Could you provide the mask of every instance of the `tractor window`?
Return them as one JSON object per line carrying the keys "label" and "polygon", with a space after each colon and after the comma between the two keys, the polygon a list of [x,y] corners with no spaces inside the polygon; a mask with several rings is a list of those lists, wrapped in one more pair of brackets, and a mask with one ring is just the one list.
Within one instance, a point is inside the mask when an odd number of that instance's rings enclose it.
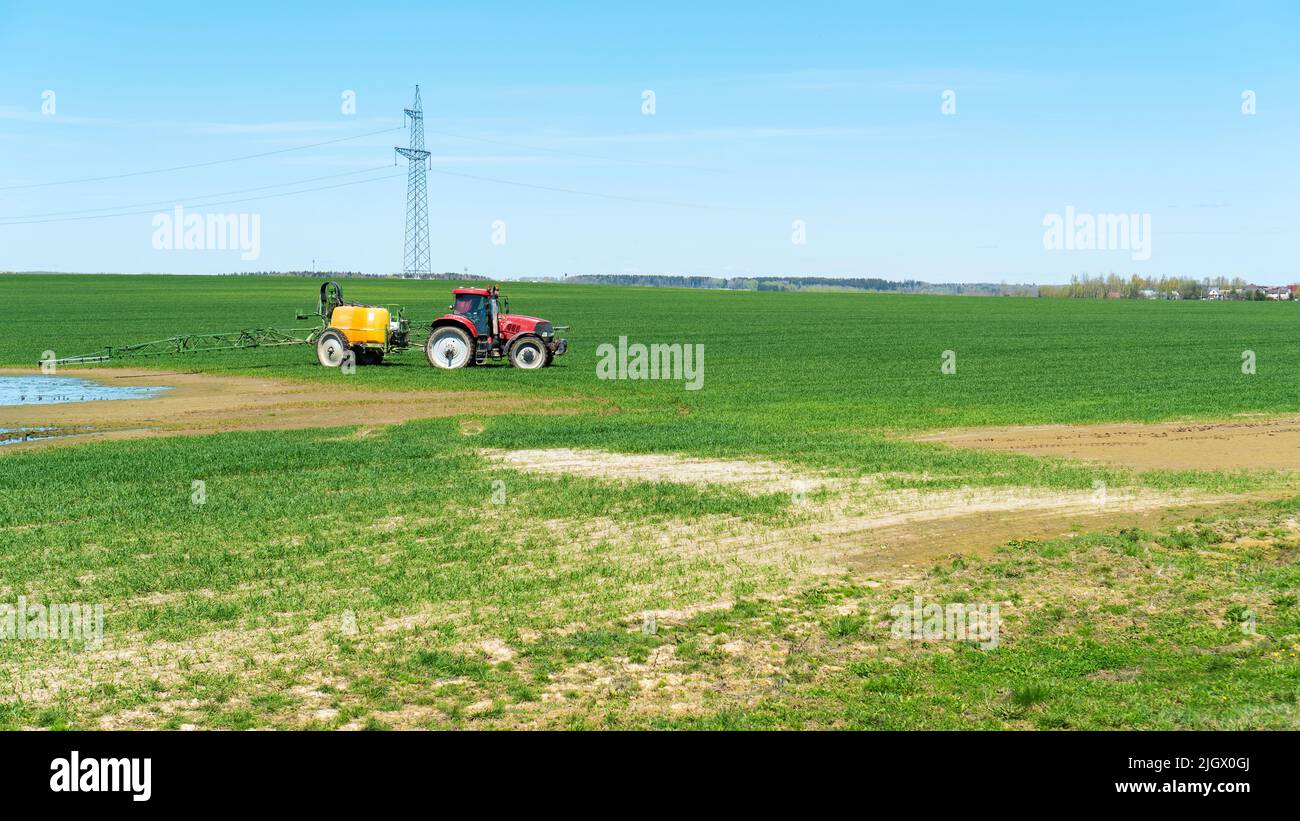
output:
{"label": "tractor window", "polygon": [[483,298],[481,295],[464,294],[456,295],[456,299],[453,308],[455,314],[467,316],[481,309]]}

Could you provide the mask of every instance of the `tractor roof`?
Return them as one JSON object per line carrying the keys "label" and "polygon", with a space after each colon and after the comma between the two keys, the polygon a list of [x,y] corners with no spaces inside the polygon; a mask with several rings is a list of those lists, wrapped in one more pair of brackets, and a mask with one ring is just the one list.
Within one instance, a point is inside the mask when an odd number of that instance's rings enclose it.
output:
{"label": "tractor roof", "polygon": [[456,288],[451,292],[455,295],[474,295],[489,296],[491,292],[487,289],[479,288]]}

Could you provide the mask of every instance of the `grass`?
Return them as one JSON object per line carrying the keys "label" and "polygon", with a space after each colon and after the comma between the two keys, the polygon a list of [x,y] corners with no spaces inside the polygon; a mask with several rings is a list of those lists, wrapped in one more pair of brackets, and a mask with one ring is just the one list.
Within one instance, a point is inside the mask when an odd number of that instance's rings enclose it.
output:
{"label": "grass", "polygon": [[[1294,546],[1300,534],[1292,518],[1288,537],[1244,555],[1238,543],[1259,520],[1248,518],[1216,525],[1217,539],[1200,550],[1209,554],[1197,573],[1168,571],[1186,560],[1185,548],[1164,548],[1158,534],[1136,532],[1009,545],[988,561],[977,561],[955,574],[935,575],[889,590],[841,581],[821,595],[768,600],[761,611],[722,621],[715,613],[707,630],[688,623],[666,640],[691,647],[690,659],[706,656],[709,647],[742,645],[756,653],[767,641],[781,645],[766,683],[743,707],[720,697],[686,717],[630,716],[627,725],[683,728],[1028,729],[1295,729],[1300,726],[1300,612],[1288,598],[1280,606],[1271,592],[1294,585],[1294,576],[1260,585],[1254,571],[1260,560],[1272,562]],[[975,598],[999,602],[1003,621],[998,647],[982,651],[968,642],[898,640],[890,637],[889,606],[917,595],[933,602]],[[820,614],[843,609],[847,601],[869,625],[862,631],[821,630]],[[724,687],[741,661],[734,655],[697,686],[703,691]],[[1246,632],[1239,621],[1217,617],[1234,599],[1257,614],[1255,630]]]}
{"label": "grass", "polygon": [[[785,497],[639,483],[622,485],[510,475],[505,506],[488,504],[493,473],[471,459],[452,419],[405,424],[333,452],[331,430],[244,434],[99,444],[7,455],[3,467],[18,489],[0,522],[10,553],[0,597],[105,603],[109,657],[62,644],[0,642],[0,661],[10,672],[0,726],[367,727],[935,727],[1292,726],[1296,719],[1297,566],[1280,562],[1300,541],[1289,522],[1300,506],[1268,506],[1232,528],[1204,523],[1164,533],[1138,532],[1014,544],[989,560],[960,559],[903,582],[853,574],[829,581],[795,560],[737,562],[733,553],[669,549],[615,536],[578,546],[569,528],[598,517],[651,531],[681,522],[741,521],[769,527],[797,519]],[[1001,601],[1006,622],[998,648],[980,652],[964,642],[896,642],[883,621],[892,605],[917,595],[940,601]],[[191,475],[207,476],[207,502],[198,508],[188,498]],[[1243,644],[1242,623],[1253,612],[1261,636]],[[1240,534],[1268,536],[1244,552],[1231,546]],[[663,611],[652,634],[642,630],[645,610]],[[356,474],[371,475],[384,492],[350,484]]]}
{"label": "grass", "polygon": [[[1187,526],[1086,532],[1068,539],[1012,542],[997,553],[885,574],[858,569],[811,533],[765,549],[760,536],[807,527],[836,497],[816,491],[803,508],[783,491],[525,474],[487,465],[474,450],[561,447],[774,460],[840,477],[878,476],[880,491],[1015,488],[1090,491],[1098,478],[1112,488],[1252,490],[1289,483],[1278,475],[1131,471],[907,442],[898,432],[951,425],[1203,417],[1297,409],[1300,372],[1286,366],[1294,315],[1290,305],[1054,301],[829,294],[734,293],[516,284],[507,288],[517,310],[572,325],[573,352],[554,368],[531,374],[500,367],[436,372],[417,354],[346,377],[317,367],[305,347],[187,358],[186,367],[321,382],[352,378],[382,388],[498,389],[519,397],[519,413],[485,419],[472,437],[455,417],[390,426],[360,439],[337,429],[231,433],[0,452],[0,538],[11,558],[0,571],[0,600],[103,603],[107,651],[59,642],[0,642],[0,727],[402,728],[407,727],[939,728],[1292,727],[1296,725],[1300,499],[1243,503]],[[29,365],[48,347],[67,354],[181,332],[295,325],[293,311],[314,303],[315,282],[306,279],[2,276],[0,287],[16,314],[0,337],[0,363]],[[705,389],[686,392],[679,383],[597,381],[594,347],[618,337],[706,345]],[[919,595],[928,601],[1000,604],[1005,623],[996,649],[962,641],[893,639],[887,621],[890,607]],[[448,283],[344,282],[350,299],[407,305],[411,316],[430,317],[446,308]],[[532,396],[590,396],[597,413],[542,418],[527,414]],[[1241,375],[1240,350],[1256,350],[1261,372]],[[941,351],[958,351],[958,374],[939,373]],[[191,504],[193,480],[206,482],[206,503]],[[505,481],[505,503],[493,503],[496,480]]]}

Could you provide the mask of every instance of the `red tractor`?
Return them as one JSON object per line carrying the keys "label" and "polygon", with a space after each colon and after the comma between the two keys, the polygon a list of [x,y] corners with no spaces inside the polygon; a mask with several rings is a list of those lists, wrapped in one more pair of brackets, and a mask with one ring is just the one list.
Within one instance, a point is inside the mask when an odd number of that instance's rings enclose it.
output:
{"label": "red tractor", "polygon": [[568,326],[553,326],[551,322],[535,317],[509,313],[509,302],[500,298],[498,286],[487,288],[460,288],[452,290],[454,300],[449,313],[435,320],[424,349],[430,365],[446,369],[453,369],[506,357],[515,368],[536,369],[551,365],[555,357],[565,354],[568,340],[556,338],[556,330],[566,330]]}

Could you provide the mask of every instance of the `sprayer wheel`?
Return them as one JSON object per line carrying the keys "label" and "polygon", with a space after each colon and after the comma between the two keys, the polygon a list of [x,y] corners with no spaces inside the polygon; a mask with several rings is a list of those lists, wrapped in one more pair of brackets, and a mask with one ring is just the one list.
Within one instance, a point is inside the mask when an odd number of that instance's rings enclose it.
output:
{"label": "sprayer wheel", "polygon": [[322,332],[316,343],[316,350],[318,361],[323,367],[339,367],[344,361],[350,349],[347,339],[341,331],[333,328],[329,328]]}

